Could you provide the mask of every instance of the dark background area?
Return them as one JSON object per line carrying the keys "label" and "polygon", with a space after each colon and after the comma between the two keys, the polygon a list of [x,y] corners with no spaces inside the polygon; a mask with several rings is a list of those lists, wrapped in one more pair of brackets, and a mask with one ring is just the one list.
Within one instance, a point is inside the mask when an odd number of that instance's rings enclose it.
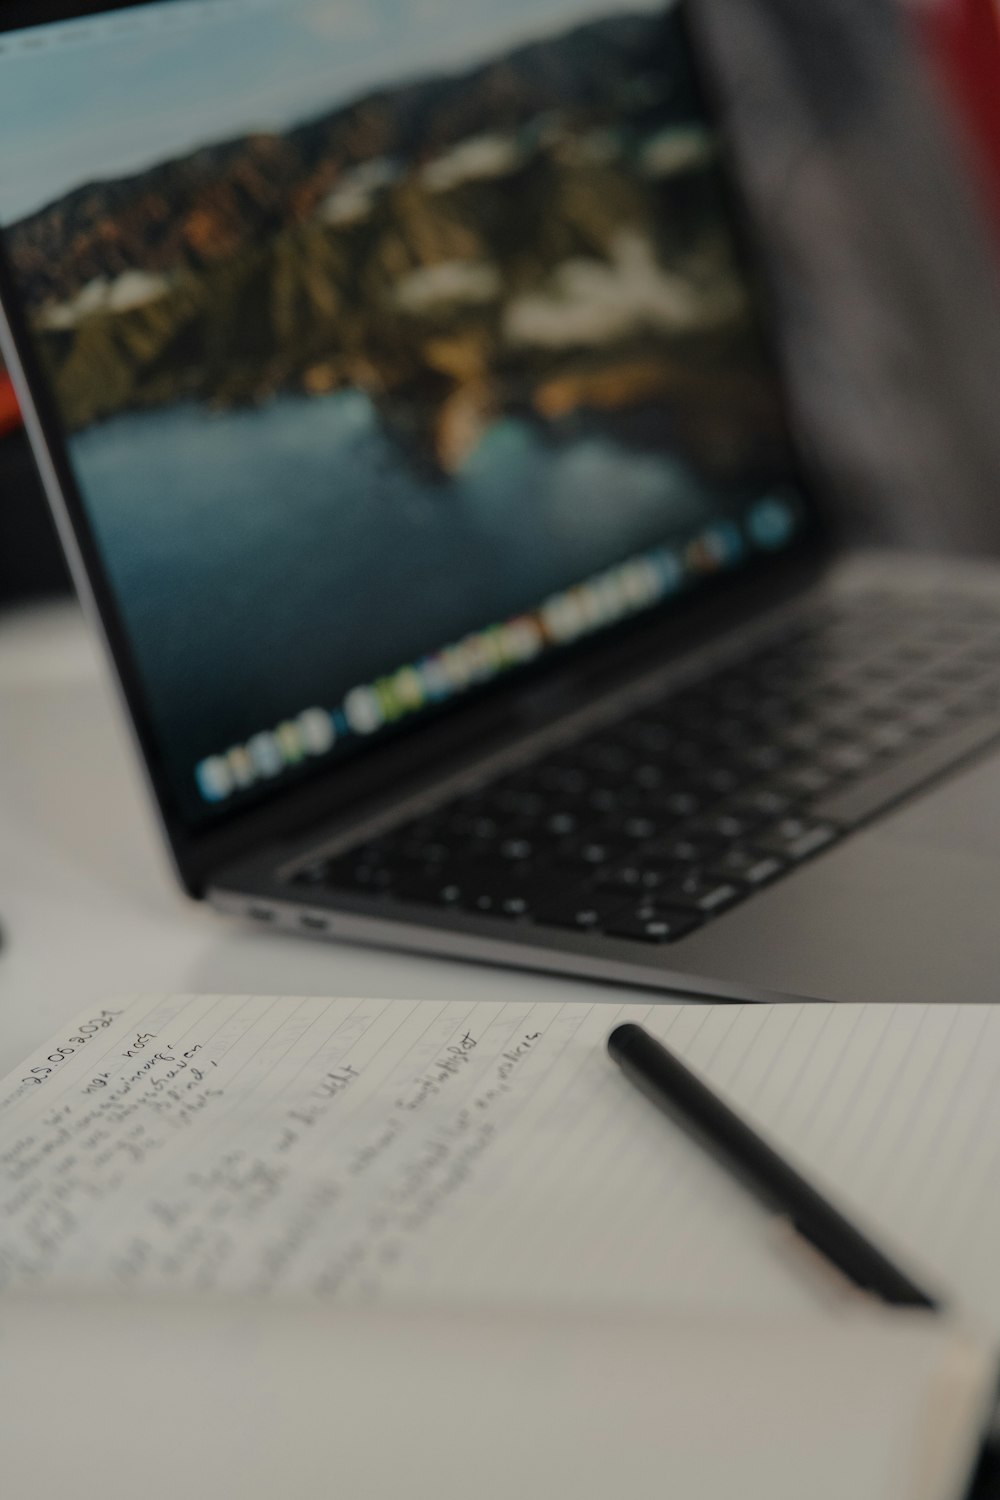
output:
{"label": "dark background area", "polygon": [[22,431],[0,439],[0,602],[12,602],[21,599],[69,592],[70,583],[53,524],[38,480],[28,442]]}

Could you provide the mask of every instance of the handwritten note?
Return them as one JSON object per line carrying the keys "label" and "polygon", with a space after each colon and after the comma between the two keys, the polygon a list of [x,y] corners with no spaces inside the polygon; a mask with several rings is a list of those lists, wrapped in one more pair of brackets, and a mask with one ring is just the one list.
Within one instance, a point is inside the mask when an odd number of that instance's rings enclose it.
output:
{"label": "handwritten note", "polygon": [[[776,1254],[767,1217],[626,1085],[604,1055],[604,1041],[617,1020],[649,1018],[653,1008],[174,996],[96,1010],[0,1086],[0,1288],[49,1286],[233,1291],[263,1297],[289,1292],[355,1303],[392,1299],[506,1304],[531,1301],[796,1310],[820,1305],[815,1288]],[[657,1007],[659,1027],[685,1009]]]}

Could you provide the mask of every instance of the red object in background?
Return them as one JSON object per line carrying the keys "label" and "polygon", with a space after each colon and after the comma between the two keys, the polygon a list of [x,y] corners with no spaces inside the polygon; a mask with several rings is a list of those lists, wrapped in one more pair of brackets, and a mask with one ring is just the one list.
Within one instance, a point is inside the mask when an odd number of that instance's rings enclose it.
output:
{"label": "red object in background", "polygon": [[0,369],[0,437],[12,431],[20,425],[20,415],[18,404],[10,378]]}
{"label": "red object in background", "polygon": [[979,161],[988,205],[1000,234],[1000,0],[910,0],[932,53],[933,59],[955,101]]}

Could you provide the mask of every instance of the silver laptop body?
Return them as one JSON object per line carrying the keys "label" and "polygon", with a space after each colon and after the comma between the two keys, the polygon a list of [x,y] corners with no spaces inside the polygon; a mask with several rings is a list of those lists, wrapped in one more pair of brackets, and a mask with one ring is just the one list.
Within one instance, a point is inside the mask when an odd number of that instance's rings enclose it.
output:
{"label": "silver laptop body", "polygon": [[374,6],[362,27],[334,0],[70,4],[39,0],[0,14],[0,295],[3,348],[15,371],[34,447],[82,593],[106,642],[179,880],[223,911],[308,938],[355,941],[709,996],[986,1002],[1000,958],[1000,573],[993,566],[843,557],[799,452],[727,160],[679,3],[404,6],[391,22]]}

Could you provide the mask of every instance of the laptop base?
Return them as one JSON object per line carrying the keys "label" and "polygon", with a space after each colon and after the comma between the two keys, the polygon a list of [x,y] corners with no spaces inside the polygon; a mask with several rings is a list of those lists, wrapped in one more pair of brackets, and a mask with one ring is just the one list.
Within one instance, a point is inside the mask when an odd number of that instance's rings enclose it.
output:
{"label": "laptop base", "polygon": [[[503,887],[480,873],[481,895],[449,878],[450,865],[432,862],[420,871],[441,874],[443,894],[405,869],[398,887],[353,888],[343,875],[357,849],[370,850],[407,848],[406,831],[440,827],[441,808],[475,805],[476,787],[525,785],[508,760],[475,769],[408,804],[405,797],[370,823],[304,841],[302,847],[240,867],[210,892],[216,906],[303,934],[365,942],[661,989],[727,997],[979,1001],[989,999],[1000,947],[993,897],[1000,884],[1000,716],[991,685],[1000,656],[996,572],[979,566],[926,564],[897,559],[840,566],[827,584],[753,629],[741,652],[730,638],[724,651],[670,670],[673,687],[655,674],[596,705],[554,762],[565,766],[581,736],[588,747],[615,745],[616,725],[648,722],[648,703],[666,703],[656,722],[667,727],[662,757],[673,779],[632,803],[607,843],[610,814],[588,828],[586,851],[607,859],[582,886],[572,861],[582,841],[569,828],[533,875],[549,904],[500,911]],[[661,825],[664,799],[680,773],[665,750],[684,702],[714,676],[737,682],[741,662],[772,640],[800,639],[802,623],[833,608],[851,635],[852,600],[869,613],[858,616],[872,643],[845,659],[849,672],[869,670],[865,736],[838,723],[837,672],[823,678],[831,700],[801,705],[835,730],[814,753],[777,756],[793,780],[819,763],[842,768],[813,798],[804,820],[802,803],[737,830],[739,847],[691,846],[688,869],[676,865],[685,843]],[[900,671],[878,674],[879,628],[870,606],[873,588],[913,622],[912,643],[896,642]],[[495,831],[508,855],[529,852],[525,821],[513,808],[510,826]],[[765,774],[767,740],[755,744],[763,767],[734,792],[785,784]],[[882,739],[882,752],[849,774],[852,748]],[[754,849],[763,876],[751,890],[736,858]],[[892,724],[916,723],[912,737],[890,754]],[[774,844],[780,829],[797,838],[803,846],[794,858]],[[634,850],[621,845],[627,827],[651,835]],[[718,749],[695,769],[702,779],[722,765]],[[328,884],[312,884],[314,870],[332,871]],[[457,871],[487,870],[464,857]],[[633,879],[651,882],[632,892],[621,884]],[[719,903],[719,910],[698,911],[700,900]],[[903,719],[889,701],[902,694]]]}

